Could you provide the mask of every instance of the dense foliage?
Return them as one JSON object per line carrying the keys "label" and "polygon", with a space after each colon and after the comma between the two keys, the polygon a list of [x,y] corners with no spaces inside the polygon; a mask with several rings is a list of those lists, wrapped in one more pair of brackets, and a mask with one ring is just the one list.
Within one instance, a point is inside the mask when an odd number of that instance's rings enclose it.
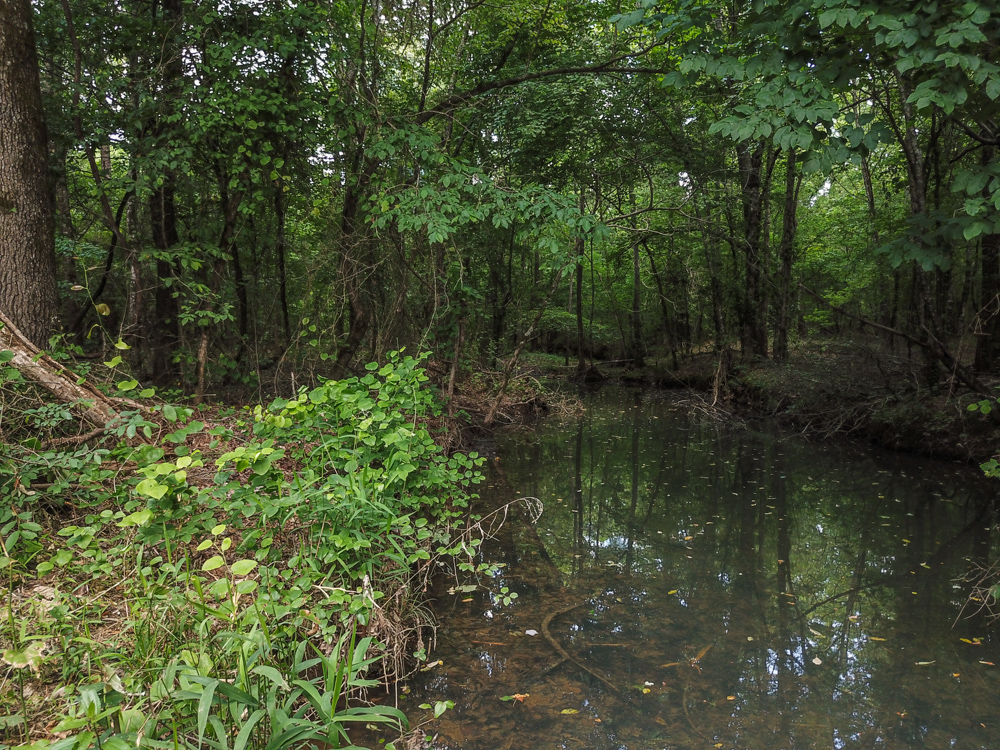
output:
{"label": "dense foliage", "polygon": [[860,0],[641,3],[623,15],[617,4],[352,3],[224,4],[167,0],[161,3],[39,2],[36,20],[56,179],[60,266],[67,329],[86,348],[100,344],[102,332],[133,344],[129,360],[138,374],[203,392],[213,383],[261,381],[269,370],[344,373],[362,350],[373,357],[416,342],[456,365],[508,353],[541,304],[560,307],[577,320],[543,320],[536,345],[557,352],[641,361],[646,350],[681,357],[702,344],[739,345],[747,355],[785,357],[789,340],[829,329],[835,305],[916,341],[932,383],[962,336],[974,337],[976,371],[992,372],[1000,279],[998,210],[996,14],[989,3],[865,3]]}
{"label": "dense foliage", "polygon": [[[463,524],[471,487],[480,481],[476,454],[445,456],[427,429],[438,407],[418,361],[394,353],[384,366],[370,365],[364,377],[332,381],[241,414],[205,413],[169,405],[125,414],[112,428],[122,440],[113,448],[46,448],[36,443],[4,446],[0,459],[0,491],[11,500],[0,512],[1,570],[8,593],[2,627],[3,661],[15,679],[4,682],[2,720],[15,738],[35,716],[63,716],[54,731],[69,734],[49,746],[70,750],[96,746],[200,747],[204,742],[218,749],[283,748],[311,741],[340,747],[350,721],[406,726],[404,717],[395,707],[351,705],[361,687],[378,685],[375,663],[387,653],[391,658],[377,669],[395,678],[405,670],[404,648],[423,650],[417,590],[441,560],[456,571],[484,572],[474,555],[481,538]],[[27,697],[45,691],[42,702]]]}
{"label": "dense foliage", "polygon": [[[475,571],[473,538],[455,525],[477,475],[475,457],[445,456],[431,433],[439,407],[454,415],[463,372],[498,369],[501,396],[525,347],[563,356],[581,376],[601,362],[678,369],[690,357],[711,352],[717,385],[734,360],[787,359],[800,342],[870,327],[888,350],[905,349],[908,388],[961,391],[986,413],[995,395],[987,378],[1000,374],[999,8],[994,0],[911,2],[903,0],[665,0],[484,3],[479,0],[228,0],[9,0],[0,10],[34,22],[3,27],[0,72],[37,67],[48,140],[34,144],[38,163],[49,162],[55,238],[17,245],[39,263],[11,262],[13,243],[0,242],[0,311],[43,347],[71,353],[38,365],[54,372],[74,358],[53,399],[40,399],[22,374],[45,358],[0,327],[0,488],[11,501],[0,510],[0,570],[9,587],[3,658],[19,682],[20,706],[0,718],[13,737],[42,709],[25,697],[24,680],[58,687],[64,750],[96,744],[211,745],[221,750],[346,742],[343,694],[365,683],[368,652],[401,610],[417,606],[404,595],[437,555]],[[91,396],[112,420],[81,438],[76,379],[117,384]],[[0,194],[0,231],[16,238],[17,214]],[[251,412],[220,412],[205,404],[270,401]],[[10,78],[0,78],[0,125],[9,121]],[[415,360],[390,352],[426,352],[439,392]],[[402,723],[398,713],[375,710],[365,720]]]}

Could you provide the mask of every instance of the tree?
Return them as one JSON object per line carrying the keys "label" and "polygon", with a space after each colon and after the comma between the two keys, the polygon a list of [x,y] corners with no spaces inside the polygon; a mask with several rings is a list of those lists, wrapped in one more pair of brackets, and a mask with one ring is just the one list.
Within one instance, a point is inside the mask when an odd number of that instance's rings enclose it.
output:
{"label": "tree", "polygon": [[0,0],[0,307],[34,344],[44,344],[55,322],[57,298],[56,291],[53,203],[49,189],[46,151],[47,141],[30,0]]}

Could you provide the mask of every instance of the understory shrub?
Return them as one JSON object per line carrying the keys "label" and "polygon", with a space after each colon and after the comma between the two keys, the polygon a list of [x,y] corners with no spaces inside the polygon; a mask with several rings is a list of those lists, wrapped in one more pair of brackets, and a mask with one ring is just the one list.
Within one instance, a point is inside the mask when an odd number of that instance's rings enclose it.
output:
{"label": "understory shrub", "polygon": [[111,430],[115,447],[45,449],[37,439],[0,447],[0,493],[10,500],[0,508],[0,570],[7,592],[1,635],[5,670],[0,688],[0,737],[38,749],[77,750],[135,747],[281,750],[293,746],[345,746],[349,722],[379,723],[401,733],[406,718],[394,707],[359,704],[362,690],[399,675],[381,660],[394,636],[385,624],[405,622],[413,613],[386,614],[386,607],[414,601],[410,592],[446,559],[449,568],[474,573],[488,571],[476,561],[479,540],[463,522],[482,461],[476,454],[445,456],[430,432],[439,408],[419,360],[393,352],[384,365],[369,364],[363,377],[327,381],[287,399],[233,413],[198,413],[186,407],[163,403],[123,413]]}

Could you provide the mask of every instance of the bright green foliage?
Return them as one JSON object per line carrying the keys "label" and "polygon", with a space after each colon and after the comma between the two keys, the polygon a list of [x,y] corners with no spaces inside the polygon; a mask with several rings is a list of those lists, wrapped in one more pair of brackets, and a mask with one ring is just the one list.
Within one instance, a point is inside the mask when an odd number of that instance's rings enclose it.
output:
{"label": "bright green foliage", "polygon": [[[439,407],[418,359],[393,353],[384,365],[369,364],[365,376],[330,382],[254,410],[243,423],[193,420],[193,409],[159,406],[169,432],[139,413],[122,414],[121,442],[115,449],[35,452],[6,445],[0,475],[9,504],[0,511],[1,573],[12,587],[54,574],[53,605],[15,627],[12,598],[7,604],[11,619],[0,635],[7,664],[64,686],[67,701],[62,729],[75,735],[56,744],[63,750],[126,745],[160,748],[176,733],[193,747],[278,749],[316,740],[339,748],[348,722],[385,722],[400,729],[406,719],[393,708],[344,707],[341,698],[372,682],[364,673],[379,661],[381,647],[370,636],[353,642],[355,627],[368,624],[387,593],[405,598],[411,579],[433,560],[447,558],[455,569],[474,573],[488,570],[475,558],[479,539],[462,529],[473,486],[481,481],[478,456],[444,455],[428,430]],[[80,610],[99,612],[110,604],[83,591],[122,588],[115,601],[127,601],[131,616],[122,625],[121,650],[77,631]],[[75,514],[55,527],[33,484],[55,480],[45,497],[74,496]],[[156,428],[159,440],[134,447],[127,440],[132,435]],[[338,644],[329,657],[310,644]],[[136,463],[133,477],[114,467]]]}
{"label": "bright green foliage", "polygon": [[290,665],[280,670],[271,665],[270,645],[257,632],[241,635],[225,633],[233,647],[236,665],[235,678],[203,653],[186,651],[164,668],[150,688],[149,698],[153,711],[131,707],[123,695],[101,683],[80,687],[79,707],[59,723],[54,730],[73,735],[53,742],[45,740],[22,746],[25,750],[85,750],[90,747],[120,749],[140,747],[160,750],[186,748],[286,750],[307,743],[320,743],[331,748],[352,747],[346,730],[353,723],[386,724],[400,732],[408,726],[404,713],[390,706],[341,707],[341,700],[359,689],[378,686],[378,682],[364,675],[379,659],[368,655],[374,641],[369,636],[356,641],[354,633],[344,634],[328,656],[303,640],[295,649]]}

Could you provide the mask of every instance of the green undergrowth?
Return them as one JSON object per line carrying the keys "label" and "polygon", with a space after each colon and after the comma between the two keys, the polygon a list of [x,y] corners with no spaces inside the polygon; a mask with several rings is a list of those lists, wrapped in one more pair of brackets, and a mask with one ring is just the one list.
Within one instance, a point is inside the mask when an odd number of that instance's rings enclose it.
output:
{"label": "green undergrowth", "polygon": [[384,727],[390,739],[406,730],[406,717],[394,707],[362,702],[365,689],[401,676],[401,654],[407,649],[424,653],[419,633],[420,603],[415,592],[437,568],[473,574],[488,572],[477,558],[478,537],[463,520],[483,461],[474,454],[445,456],[425,426],[437,413],[437,401],[418,360],[393,353],[384,365],[369,364],[365,376],[322,383],[295,396],[224,417],[165,403],[125,412],[111,428],[113,447],[46,449],[35,439],[0,447],[0,580],[6,591],[0,616],[0,746],[28,745],[39,750],[123,750],[127,747],[232,750],[351,746],[347,730],[355,722]]}

